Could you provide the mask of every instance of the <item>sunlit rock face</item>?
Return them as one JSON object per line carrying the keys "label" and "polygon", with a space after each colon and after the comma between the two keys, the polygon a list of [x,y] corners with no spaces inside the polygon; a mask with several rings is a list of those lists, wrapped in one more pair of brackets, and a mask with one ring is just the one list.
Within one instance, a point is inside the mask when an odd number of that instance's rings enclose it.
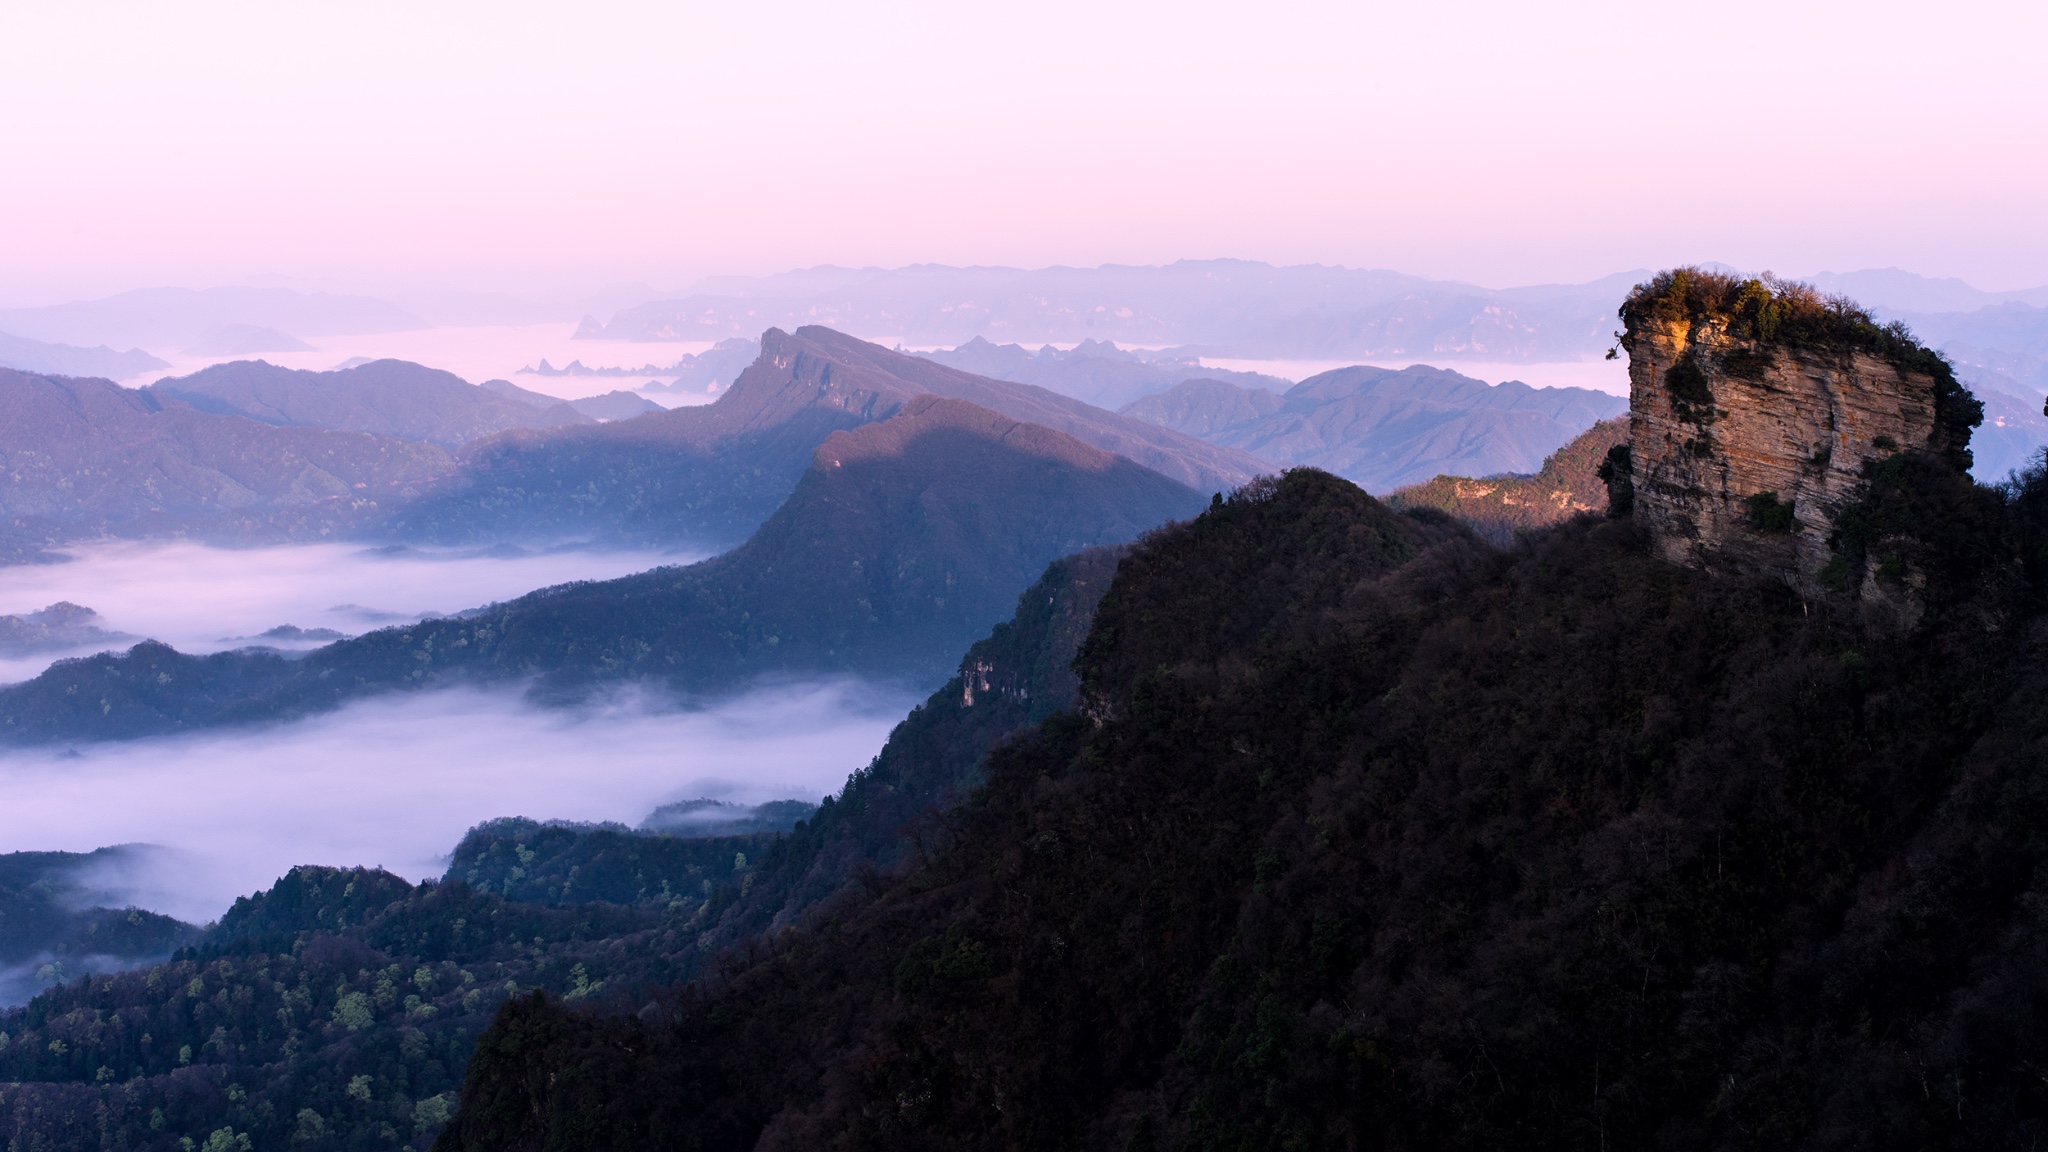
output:
{"label": "sunlit rock face", "polygon": [[[1625,314],[1631,383],[1630,457],[1636,517],[1652,530],[1663,553],[1675,563],[1773,572],[1801,586],[1813,584],[1836,553],[1830,544],[1838,515],[1861,493],[1868,464],[1908,449],[1962,453],[1970,430],[1943,408],[1957,388],[1927,369],[1926,356],[1852,347],[1846,340],[1807,341],[1779,338],[1773,325],[1737,311],[1719,312],[1695,290],[1685,307],[1652,302]],[[1834,325],[1850,305],[1808,297],[1791,299],[1789,307],[1833,309],[1821,318]]]}

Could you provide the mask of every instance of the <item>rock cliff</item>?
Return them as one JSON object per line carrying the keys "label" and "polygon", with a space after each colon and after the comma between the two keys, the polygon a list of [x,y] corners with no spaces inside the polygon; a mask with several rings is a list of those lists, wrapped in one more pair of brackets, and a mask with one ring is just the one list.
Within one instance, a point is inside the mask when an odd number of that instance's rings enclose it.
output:
{"label": "rock cliff", "polygon": [[1631,378],[1630,478],[1636,516],[1651,528],[1667,558],[1680,563],[1770,571],[1800,585],[1862,583],[1863,574],[1842,572],[1835,521],[1863,490],[1873,464],[1901,452],[1933,452],[1968,468],[1970,430],[1981,420],[1981,405],[1957,383],[1947,363],[1898,326],[1880,326],[1848,300],[1822,297],[1809,287],[1772,280],[1746,280],[1681,268],[1637,287],[1621,310]]}

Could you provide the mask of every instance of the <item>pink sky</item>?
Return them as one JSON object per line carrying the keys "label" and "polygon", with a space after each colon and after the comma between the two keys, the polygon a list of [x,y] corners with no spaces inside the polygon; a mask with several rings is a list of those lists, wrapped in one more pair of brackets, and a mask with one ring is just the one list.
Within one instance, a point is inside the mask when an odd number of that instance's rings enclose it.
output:
{"label": "pink sky", "polygon": [[0,304],[33,304],[154,284],[206,285],[273,273],[345,288],[452,287],[567,293],[627,278],[673,287],[708,273],[759,273],[815,264],[1158,262],[1212,256],[1386,267],[1501,286],[1708,259],[1793,273],[1893,265],[2001,289],[2048,283],[2048,9],[2037,3],[1557,3],[1251,4],[437,3],[8,5],[0,9],[0,158]]}

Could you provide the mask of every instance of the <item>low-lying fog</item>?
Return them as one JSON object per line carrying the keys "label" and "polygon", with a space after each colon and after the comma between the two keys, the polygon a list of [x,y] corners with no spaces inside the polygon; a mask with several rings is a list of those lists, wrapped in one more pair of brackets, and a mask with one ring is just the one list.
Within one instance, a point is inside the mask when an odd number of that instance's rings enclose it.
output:
{"label": "low-lying fog", "polygon": [[371,699],[307,722],[137,742],[0,752],[0,851],[79,850],[144,841],[167,849],[137,874],[96,878],[128,902],[201,924],[218,917],[237,896],[265,888],[293,864],[380,865],[414,880],[440,875],[465,829],[500,816],[636,823],[662,803],[702,796],[751,803],[783,798],[817,799],[834,792],[875,754],[913,702],[905,692],[843,681],[763,688],[704,710],[677,710],[631,692],[588,711],[540,709],[524,704],[516,690],[457,689]]}
{"label": "low-lying fog", "polygon": [[[317,544],[226,550],[192,543],[105,542],[63,549],[69,563],[0,567],[0,615],[23,615],[63,600],[99,611],[101,629],[165,642],[182,651],[207,652],[259,643],[300,650],[318,643],[255,639],[282,624],[352,635],[433,613],[452,613],[572,580],[610,578],[702,558],[692,554],[577,550],[503,555],[447,550],[368,548],[359,544]],[[0,683],[34,677],[54,659],[124,643],[57,652],[0,657]]]}
{"label": "low-lying fog", "polygon": [[[137,841],[165,847],[148,868],[104,882],[135,904],[199,923],[218,917],[236,896],[262,889],[295,863],[382,865],[414,879],[437,875],[465,829],[498,816],[637,822],[662,803],[702,796],[746,802],[826,796],[872,757],[913,701],[904,690],[835,682],[765,687],[707,708],[687,710],[647,694],[627,693],[590,709],[541,709],[522,702],[520,688],[450,690],[367,700],[311,720],[256,729],[0,753],[0,851],[90,849]],[[351,634],[429,614],[458,611],[565,581],[618,576],[697,557],[671,554],[573,551],[501,555],[333,544],[230,550],[192,544],[114,542],[71,549],[69,563],[0,568],[0,614],[25,614],[63,600],[96,609],[100,627],[202,653],[257,642],[304,649],[319,641],[251,640],[280,624]],[[23,679],[72,651],[0,660],[0,679]]]}

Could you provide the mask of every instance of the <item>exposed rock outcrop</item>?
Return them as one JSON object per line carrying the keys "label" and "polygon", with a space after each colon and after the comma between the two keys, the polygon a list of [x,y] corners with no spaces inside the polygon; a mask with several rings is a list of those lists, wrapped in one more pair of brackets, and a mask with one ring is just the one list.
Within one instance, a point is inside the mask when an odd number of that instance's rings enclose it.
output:
{"label": "exposed rock outcrop", "polygon": [[1636,516],[1650,527],[1667,557],[1679,563],[1769,571],[1803,586],[1864,576],[1839,572],[1836,521],[1863,490],[1872,464],[1903,451],[1940,453],[1967,469],[1969,432],[1981,418],[1981,406],[1956,381],[1947,363],[1897,326],[1881,327],[1851,302],[1822,298],[1807,286],[1729,277],[1682,268],[1636,288],[1622,310],[1631,379],[1630,475]]}

